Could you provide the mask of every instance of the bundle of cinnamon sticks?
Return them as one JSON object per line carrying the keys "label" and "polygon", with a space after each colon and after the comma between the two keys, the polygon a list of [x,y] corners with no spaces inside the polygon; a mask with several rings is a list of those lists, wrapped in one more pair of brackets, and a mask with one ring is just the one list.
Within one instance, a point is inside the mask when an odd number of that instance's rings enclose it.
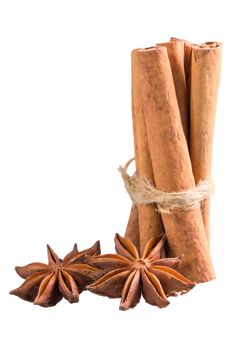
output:
{"label": "bundle of cinnamon sticks", "polygon": [[[158,189],[167,193],[185,191],[193,188],[202,180],[211,181],[212,150],[217,96],[220,76],[221,56],[222,44],[215,42],[210,42],[200,45],[196,45],[180,39],[171,38],[170,42],[161,44],[145,49],[137,49],[132,51],[132,113],[134,137],[136,171],[138,176],[145,177]],[[200,205],[187,210],[173,209],[167,213],[158,211],[157,204],[133,204],[125,236],[131,239],[142,253],[148,240],[165,232],[167,237],[167,245],[165,249],[165,256],[171,257],[180,255],[184,256],[180,271],[184,276],[196,282],[204,282],[213,279],[215,275],[210,255],[209,243],[210,239],[210,211],[209,198],[200,202]]]}
{"label": "bundle of cinnamon sticks", "polygon": [[16,272],[25,280],[21,286],[9,292],[34,304],[48,307],[57,304],[63,297],[71,303],[78,302],[80,293],[85,289],[97,294],[114,298],[121,297],[120,310],[126,310],[135,307],[143,296],[146,302],[161,308],[169,304],[168,297],[184,293],[192,289],[196,282],[204,282],[213,279],[215,275],[210,255],[210,207],[209,202],[211,175],[212,146],[214,130],[216,105],[220,75],[222,44],[210,41],[199,46],[183,40],[172,38],[170,42],[143,49],[132,50],[132,113],[135,151],[136,173],[132,176],[127,175],[127,165],[119,169],[133,203],[124,239],[118,233],[115,238],[116,254],[101,254],[99,240],[90,248],[79,252],[75,243],[73,250],[61,260],[48,245],[48,264],[40,263],[31,263],[22,267],[16,267]]}

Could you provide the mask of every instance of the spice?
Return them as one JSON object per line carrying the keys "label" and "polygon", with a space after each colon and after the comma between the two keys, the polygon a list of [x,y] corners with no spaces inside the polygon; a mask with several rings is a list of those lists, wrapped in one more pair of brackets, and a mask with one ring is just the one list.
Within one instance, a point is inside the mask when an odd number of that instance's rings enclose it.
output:
{"label": "spice", "polygon": [[166,307],[169,303],[167,297],[175,295],[189,290],[194,287],[195,283],[187,279],[175,270],[181,263],[183,257],[169,258],[165,258],[161,259],[161,255],[166,237],[161,235],[150,240],[146,245],[142,255],[139,255],[138,251],[134,244],[129,240],[117,234],[115,238],[116,254],[110,254],[88,257],[87,260],[90,264],[105,271],[105,275],[91,285],[86,288],[94,293],[112,298],[116,298],[121,297],[120,310],[127,310],[136,306],[139,302],[142,294],[147,303],[157,306],[161,308]]}
{"label": "spice", "polygon": [[18,275],[25,279],[25,282],[18,288],[11,291],[10,293],[19,297],[25,300],[44,307],[48,307],[53,306],[59,302],[63,297],[71,303],[79,302],[79,294],[85,289],[86,285],[91,283],[98,277],[100,277],[101,273],[99,269],[90,266],[85,263],[86,256],[100,254],[100,245],[97,241],[92,247],[84,251],[78,252],[77,245],[75,244],[73,249],[62,261],[51,248],[47,245],[48,260],[48,264],[39,263],[35,262],[22,267],[17,267],[15,268]]}
{"label": "spice", "polygon": [[[133,120],[136,166],[137,176],[144,177],[159,190],[166,192],[181,192],[189,190],[202,182],[211,183],[211,169],[212,147],[216,105],[220,74],[222,44],[215,42],[210,42],[200,45],[196,45],[180,39],[171,38],[170,42],[159,44],[148,49],[133,50],[132,57],[132,90]],[[177,209],[169,214],[162,214],[163,226],[157,224],[152,210],[156,208],[155,204],[145,205],[139,204],[132,210],[125,236],[130,238],[133,242],[140,240],[141,250],[144,242],[151,237],[157,236],[163,227],[168,239],[168,245],[166,251],[167,257],[185,253],[181,270],[183,274],[197,282],[202,282],[213,279],[215,275],[209,253],[210,228],[209,211],[209,198],[200,202],[200,208],[181,213]],[[142,147],[140,164],[146,164],[145,168],[139,167],[139,145],[143,143],[146,147]],[[136,133],[138,125],[141,132]],[[142,215],[142,211],[151,215]],[[158,214],[157,223],[161,222]],[[141,230],[141,226],[146,229]]]}
{"label": "spice", "polygon": [[[190,153],[194,176],[196,184],[201,180],[210,179],[211,175],[212,157],[212,150],[216,108],[217,98],[220,76],[222,45],[219,43],[212,42],[201,45],[191,45],[190,78],[191,83],[190,100]],[[201,202],[201,210],[208,241],[210,240],[210,203],[209,198]]]}

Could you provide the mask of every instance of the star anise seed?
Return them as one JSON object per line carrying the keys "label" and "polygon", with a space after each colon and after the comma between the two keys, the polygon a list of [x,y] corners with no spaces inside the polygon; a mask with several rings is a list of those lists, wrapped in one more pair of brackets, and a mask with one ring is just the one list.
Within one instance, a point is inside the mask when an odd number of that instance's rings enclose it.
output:
{"label": "star anise seed", "polygon": [[72,251],[61,260],[51,248],[47,244],[48,264],[46,264],[35,262],[22,267],[16,267],[15,269],[19,276],[25,279],[24,283],[18,288],[11,291],[10,293],[19,297],[25,300],[44,307],[48,307],[53,306],[59,302],[63,297],[71,303],[79,302],[79,295],[86,287],[86,285],[93,282],[102,275],[100,270],[85,263],[87,256],[96,255],[100,254],[100,245],[98,240],[92,247],[86,250],[78,252],[77,245],[75,244]]}
{"label": "star anise seed", "polygon": [[160,258],[163,246],[166,239],[165,235],[151,239],[146,245],[142,256],[139,256],[137,249],[131,241],[117,234],[115,238],[116,254],[108,254],[96,256],[91,256],[86,259],[88,263],[105,271],[105,274],[98,280],[87,287],[88,290],[97,294],[114,298],[121,297],[120,309],[125,310],[132,308],[139,302],[142,294],[147,303],[163,308],[169,304],[167,297],[180,293],[184,293],[194,287],[195,283],[185,278],[178,272],[174,269],[178,268],[182,260],[181,256],[173,258]]}

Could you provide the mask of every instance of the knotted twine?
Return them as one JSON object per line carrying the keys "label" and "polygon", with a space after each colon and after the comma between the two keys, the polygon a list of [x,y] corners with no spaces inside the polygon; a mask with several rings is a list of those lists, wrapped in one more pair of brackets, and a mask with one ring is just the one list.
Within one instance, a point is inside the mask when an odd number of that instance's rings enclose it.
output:
{"label": "knotted twine", "polygon": [[135,159],[133,158],[128,161],[124,167],[120,166],[118,169],[122,177],[127,191],[134,205],[143,204],[156,204],[158,212],[166,213],[170,213],[173,209],[184,210],[189,210],[196,207],[200,207],[200,202],[209,197],[213,193],[214,187],[213,182],[208,180],[204,180],[199,182],[196,186],[185,191],[177,192],[166,192],[158,190],[151,182],[150,180],[145,177],[141,177],[134,173],[131,177],[127,172],[129,166]]}

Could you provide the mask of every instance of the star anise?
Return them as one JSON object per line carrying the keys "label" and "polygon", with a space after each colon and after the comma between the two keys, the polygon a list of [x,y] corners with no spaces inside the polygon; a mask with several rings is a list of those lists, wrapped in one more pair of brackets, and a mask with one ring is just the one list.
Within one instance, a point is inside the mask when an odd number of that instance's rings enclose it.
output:
{"label": "star anise", "polygon": [[100,254],[100,245],[98,240],[92,247],[79,253],[75,243],[73,250],[62,260],[58,257],[52,249],[47,244],[48,264],[46,264],[35,262],[22,267],[16,267],[15,269],[18,274],[25,279],[24,283],[18,288],[11,291],[10,294],[13,294],[25,300],[44,307],[48,307],[53,306],[59,302],[63,297],[71,303],[79,302],[79,295],[86,287],[86,285],[91,283],[101,276],[101,272],[100,270],[85,263],[86,256]]}
{"label": "star anise", "polygon": [[115,238],[116,254],[110,254],[88,257],[87,262],[92,265],[104,270],[105,274],[98,280],[87,287],[88,290],[97,294],[114,298],[121,297],[120,309],[125,310],[132,308],[139,302],[142,294],[147,303],[163,308],[169,304],[167,297],[187,291],[194,287],[195,283],[187,279],[175,270],[181,263],[183,257],[167,258],[160,258],[161,253],[166,237],[165,235],[151,239],[147,244],[141,257],[139,255],[137,249],[131,241],[117,234]]}

